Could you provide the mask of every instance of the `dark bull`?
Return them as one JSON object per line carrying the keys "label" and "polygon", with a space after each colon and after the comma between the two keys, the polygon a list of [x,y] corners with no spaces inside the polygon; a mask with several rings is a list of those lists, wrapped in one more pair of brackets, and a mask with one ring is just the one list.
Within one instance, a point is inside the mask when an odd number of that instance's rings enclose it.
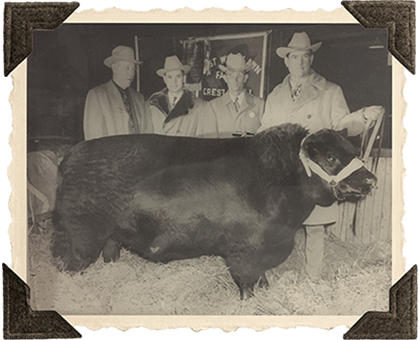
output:
{"label": "dark bull", "polygon": [[[362,197],[370,192],[376,182],[375,176],[363,167],[354,169],[337,183],[322,177],[326,175],[337,179],[347,169],[343,170],[357,155],[355,148],[338,132],[326,130],[307,136],[307,131],[298,125],[287,124],[266,130],[251,138],[233,139],[201,139],[152,135],[115,136],[83,142],[74,147],[61,165],[62,182],[57,193],[53,255],[61,258],[67,270],[76,271],[86,268],[102,254],[106,262],[119,258],[120,247],[124,247],[150,261],[166,263],[170,261],[214,254],[223,257],[235,282],[239,286],[242,298],[250,295],[255,283],[266,284],[265,271],[284,262],[293,250],[295,233],[316,205],[328,206],[338,199],[344,200]],[[318,165],[325,174],[321,175],[314,170],[308,171],[308,160]]]}

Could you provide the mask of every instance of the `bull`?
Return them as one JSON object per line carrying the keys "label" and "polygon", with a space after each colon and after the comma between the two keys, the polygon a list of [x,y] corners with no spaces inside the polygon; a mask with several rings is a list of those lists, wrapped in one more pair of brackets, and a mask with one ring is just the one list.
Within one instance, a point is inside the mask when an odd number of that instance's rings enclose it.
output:
{"label": "bull", "polygon": [[277,266],[286,260],[293,250],[295,233],[316,205],[328,206],[337,201],[360,199],[369,193],[376,184],[376,178],[357,158],[357,150],[341,133],[331,130],[324,130],[309,135],[306,129],[294,124],[286,124],[265,130],[250,138],[208,139],[154,135],[133,135],[115,136],[86,141],[75,146],[60,165],[62,180],[58,189],[54,222],[53,255],[61,259],[65,268],[70,271],[79,271],[86,268],[102,255],[106,262],[117,260],[122,246],[150,261],[166,263],[170,261],[209,255],[222,256],[243,298],[250,296],[256,283],[268,285],[264,272]]}

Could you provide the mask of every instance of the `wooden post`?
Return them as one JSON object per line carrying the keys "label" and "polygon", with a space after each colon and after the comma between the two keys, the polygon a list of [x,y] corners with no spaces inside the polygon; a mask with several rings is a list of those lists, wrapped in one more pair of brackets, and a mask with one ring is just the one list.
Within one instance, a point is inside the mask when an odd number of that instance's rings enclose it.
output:
{"label": "wooden post", "polygon": [[[140,65],[136,65],[136,88],[137,92],[140,92]],[[138,36],[135,36],[135,58],[138,62],[139,60],[139,40]]]}

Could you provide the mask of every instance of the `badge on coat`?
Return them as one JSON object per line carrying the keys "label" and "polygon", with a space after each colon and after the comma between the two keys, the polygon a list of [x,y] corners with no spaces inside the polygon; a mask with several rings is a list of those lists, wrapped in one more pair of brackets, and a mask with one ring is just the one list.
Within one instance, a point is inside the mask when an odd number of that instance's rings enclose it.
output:
{"label": "badge on coat", "polygon": [[250,112],[249,115],[250,118],[255,118],[256,116],[257,115],[253,112]]}

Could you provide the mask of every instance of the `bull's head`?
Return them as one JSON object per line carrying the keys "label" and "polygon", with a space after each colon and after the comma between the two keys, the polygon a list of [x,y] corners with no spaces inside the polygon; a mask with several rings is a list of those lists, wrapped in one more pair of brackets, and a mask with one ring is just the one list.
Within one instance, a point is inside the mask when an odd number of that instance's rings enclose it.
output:
{"label": "bull's head", "polygon": [[314,173],[323,179],[330,187],[335,197],[340,201],[346,200],[355,201],[369,194],[376,184],[377,180],[376,176],[366,169],[363,162],[357,158],[358,154],[356,148],[343,136],[346,132],[339,132],[325,129],[308,136],[302,141],[300,157],[308,176],[312,176]]}

